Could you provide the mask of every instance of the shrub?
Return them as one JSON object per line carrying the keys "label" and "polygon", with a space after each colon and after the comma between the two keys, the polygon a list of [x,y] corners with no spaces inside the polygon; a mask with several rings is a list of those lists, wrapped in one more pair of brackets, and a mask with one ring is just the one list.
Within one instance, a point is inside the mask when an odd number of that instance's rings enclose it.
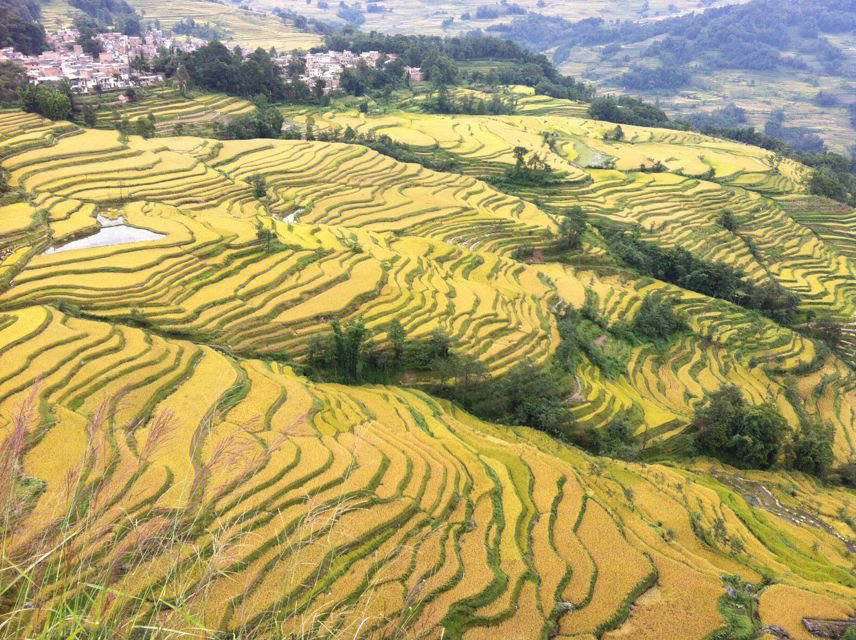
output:
{"label": "shrub", "polygon": [[741,392],[736,386],[728,385],[707,396],[705,403],[696,410],[694,423],[697,429],[696,439],[700,449],[736,467],[767,469],[777,462],[788,430],[786,422],[774,405],[768,403],[758,406],[751,406],[747,404]]}
{"label": "shrub", "polygon": [[39,114],[53,120],[65,120],[71,118],[73,110],[70,91],[65,83],[46,83],[38,85],[29,84],[21,88],[20,94],[23,110]]}
{"label": "shrub", "polygon": [[264,176],[256,174],[248,178],[248,182],[253,186],[253,196],[257,199],[261,199],[267,196],[267,184]]}
{"label": "shrub", "polygon": [[731,210],[725,209],[720,217],[719,222],[720,226],[731,232],[735,232],[739,226],[736,218]]}
{"label": "shrub", "polygon": [[834,462],[833,444],[834,440],[834,432],[831,425],[816,420],[804,423],[795,438],[791,448],[789,465],[797,470],[822,477],[828,473]]}
{"label": "shrub", "polygon": [[567,376],[557,368],[541,368],[528,364],[521,364],[496,379],[481,379],[440,392],[461,403],[465,409],[484,419],[511,425],[525,425],[562,437],[569,435],[574,425],[574,419],[567,401],[572,392]]}
{"label": "shrub", "polygon": [[568,209],[563,212],[563,218],[560,224],[558,248],[565,251],[572,251],[581,249],[583,245],[583,240],[587,227],[586,217],[581,207],[575,206]]}
{"label": "shrub", "polygon": [[672,302],[661,294],[655,293],[646,296],[632,322],[632,329],[638,335],[654,340],[667,341],[673,336],[684,331],[688,328],[685,322],[674,311]]}

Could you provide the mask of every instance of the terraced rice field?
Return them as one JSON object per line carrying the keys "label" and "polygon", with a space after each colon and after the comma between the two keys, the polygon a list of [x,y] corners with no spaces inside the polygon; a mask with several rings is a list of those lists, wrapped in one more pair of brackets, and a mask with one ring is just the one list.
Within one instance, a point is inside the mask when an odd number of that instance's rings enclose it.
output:
{"label": "terraced rice field", "polygon": [[[44,207],[52,239],[72,237],[97,228],[93,216],[97,207],[129,223],[165,235],[160,241],[33,256],[6,295],[9,305],[68,304],[99,317],[117,321],[134,315],[159,331],[189,335],[248,354],[300,357],[310,336],[327,326],[330,317],[359,317],[378,330],[395,316],[416,337],[441,327],[492,368],[504,369],[523,358],[541,362],[551,353],[556,331],[549,306],[558,299],[533,268],[502,257],[525,240],[548,241],[555,222],[532,205],[499,193],[475,180],[430,172],[414,165],[401,165],[360,147],[300,142],[251,142],[217,143],[189,137],[146,141],[134,137],[126,146],[115,132],[91,131],[66,137],[6,159],[13,184],[34,194],[39,207]],[[269,255],[256,239],[257,213],[276,234],[282,250]],[[254,199],[248,177],[265,175],[271,193],[264,203]],[[40,249],[49,246],[46,234]]]}
{"label": "terraced rice field", "polygon": [[[400,0],[385,0],[382,12],[366,12],[363,28],[382,32],[439,35],[462,35],[474,29],[484,29],[492,25],[510,22],[514,15],[503,15],[497,18],[480,19],[475,16],[479,7],[494,7],[499,3],[487,0],[418,0],[411,2]],[[572,21],[594,18],[610,21],[615,20],[659,18],[726,4],[729,0],[636,0],[628,1],[602,0],[579,0],[570,3],[560,0],[521,0],[516,4],[528,11],[548,15],[562,16]],[[336,18],[339,4],[307,3],[302,0],[253,0],[250,6],[271,10],[277,7],[285,7],[299,12],[304,15],[330,22],[342,22]],[[451,17],[453,24],[444,27],[443,22]]]}
{"label": "terraced rice field", "polygon": [[[383,134],[426,151],[438,147],[462,160],[465,172],[478,176],[503,171],[514,162],[513,150],[518,144],[541,156],[553,168],[566,174],[565,184],[549,189],[522,189],[518,195],[556,209],[580,204],[590,216],[638,227],[645,238],[667,246],[682,246],[704,260],[730,263],[760,282],[771,277],[784,287],[800,295],[806,307],[851,317],[856,309],[853,285],[856,269],[849,245],[843,246],[841,230],[850,212],[845,212],[836,237],[815,233],[816,225],[790,213],[790,199],[804,195],[805,170],[797,164],[760,149],[685,132],[624,127],[625,139],[619,142],[603,139],[615,126],[606,123],[548,114],[552,107],[547,100],[546,114],[537,116],[442,116],[403,112],[378,116],[347,112],[329,112],[314,115],[318,126],[342,130],[348,126],[362,133]],[[728,209],[739,223],[736,232],[725,230],[718,221]],[[545,134],[554,136],[548,145]],[[659,164],[663,171],[651,172]]]}
{"label": "terraced rice field", "polygon": [[[395,317],[418,339],[441,327],[467,352],[498,373],[523,360],[543,363],[555,349],[557,338],[552,309],[565,304],[580,306],[587,287],[597,294],[601,314],[612,323],[631,317],[642,296],[656,289],[625,276],[609,277],[558,265],[526,265],[507,258],[522,244],[548,244],[556,226],[554,218],[526,201],[503,194],[472,178],[432,172],[417,165],[404,165],[359,146],[301,141],[213,141],[187,137],[121,141],[115,131],[78,132],[9,154],[3,164],[13,184],[35,195],[34,204],[46,211],[49,229],[36,251],[41,254],[50,244],[96,230],[97,209],[166,236],[157,242],[31,256],[14,274],[14,287],[0,295],[0,303],[16,306],[40,304],[66,305],[110,322],[142,321],[153,330],[229,348],[246,357],[303,358],[310,338],[324,329],[331,318],[362,318],[381,340],[390,319]],[[604,426],[621,410],[639,407],[646,418],[640,433],[650,444],[681,434],[697,401],[724,383],[738,383],[756,400],[773,397],[794,425],[801,409],[821,408],[836,424],[838,455],[844,460],[855,450],[856,378],[834,356],[821,354],[809,340],[737,308],[665,287],[692,322],[693,334],[663,351],[649,347],[633,347],[626,377],[606,380],[597,368],[584,364],[578,373],[581,400],[573,409],[581,424]],[[273,230],[282,250],[270,254],[256,240],[257,223]],[[711,181],[685,197],[686,204],[727,191]],[[736,249],[727,255],[751,273],[767,273],[748,252],[744,258]],[[264,175],[269,193],[262,201],[253,197],[249,178]],[[689,179],[665,174],[633,174],[628,180],[672,182]],[[636,215],[632,202],[617,198],[615,217]],[[778,205],[754,192],[740,190],[743,200]],[[682,235],[688,225],[686,213],[673,227]],[[827,288],[836,282],[817,276],[811,282]],[[705,216],[714,217],[715,203],[706,203]],[[849,292],[843,275],[840,288],[829,293]],[[638,186],[658,193],[649,181]],[[17,139],[5,143],[17,151]]]}
{"label": "terraced rice field", "polygon": [[[159,21],[163,28],[168,28],[185,18],[190,18],[199,23],[208,23],[226,33],[225,41],[234,46],[251,51],[259,47],[267,50],[274,46],[278,51],[306,50],[321,43],[319,35],[299,31],[290,23],[286,23],[267,11],[252,10],[245,5],[239,7],[233,4],[200,0],[182,0],[178,3],[147,0],[133,0],[130,4],[145,20]],[[65,0],[49,0],[42,9],[42,21],[47,29],[54,30],[67,26],[81,11],[73,7]]]}
{"label": "terraced rice field", "polygon": [[[848,319],[856,314],[853,285],[856,268],[845,239],[849,211],[842,211],[836,235],[795,214],[791,204],[803,197],[804,168],[762,150],[691,133],[626,127],[624,142],[603,140],[614,125],[549,113],[559,101],[547,100],[543,115],[495,117],[440,116],[406,112],[378,116],[332,111],[313,114],[318,126],[341,130],[349,126],[362,133],[384,134],[427,151],[436,146],[460,159],[466,172],[473,175],[497,173],[513,163],[513,148],[519,144],[542,155],[551,166],[568,174],[564,184],[546,189],[521,189],[522,197],[556,210],[580,204],[589,216],[638,227],[643,237],[664,245],[683,246],[704,260],[732,264],[760,283],[770,278],[801,296],[804,307]],[[715,303],[669,288],[692,321],[694,334],[664,352],[651,348],[636,349],[631,353],[628,377],[616,381],[604,380],[595,367],[581,369],[578,378],[586,401],[574,408],[579,421],[604,426],[622,409],[638,406],[643,410],[648,428],[645,438],[666,439],[680,432],[698,399],[725,383],[737,383],[758,401],[771,395],[794,422],[800,409],[787,399],[792,390],[791,375],[801,380],[795,387],[805,409],[820,408],[842,426],[836,449],[845,458],[853,451],[853,374],[833,356],[824,356],[810,340],[728,305]],[[606,277],[600,272],[576,268],[572,275],[599,294],[601,314],[611,322],[626,322],[650,286],[624,276]],[[718,220],[729,209],[740,223],[736,233],[723,229]],[[659,161],[666,169],[660,172],[640,171],[639,166],[653,167]],[[552,147],[546,143],[542,132],[555,133]],[[554,283],[566,278],[567,270],[555,274]],[[593,256],[601,255],[599,246],[588,247]],[[291,117],[298,121],[307,113],[292,112]],[[540,267],[552,277],[552,267]]]}
{"label": "terraced rice field", "polygon": [[[795,632],[802,616],[850,615],[856,602],[852,532],[839,515],[852,509],[852,493],[826,488],[797,475],[743,474],[704,463],[681,467],[597,459],[528,429],[493,426],[418,391],[386,386],[349,387],[309,382],[281,362],[302,359],[309,339],[334,318],[364,318],[379,340],[392,317],[418,338],[439,326],[496,374],[523,360],[545,362],[558,344],[554,309],[582,305],[587,287],[597,296],[598,311],[611,321],[631,316],[645,294],[662,289],[691,321],[692,333],[663,351],[634,346],[626,375],[608,380],[587,360],[578,371],[581,398],[573,407],[581,426],[602,426],[621,409],[638,406],[646,416],[639,435],[652,443],[679,433],[704,392],[735,381],[756,401],[772,396],[795,424],[794,401],[834,422],[838,460],[853,455],[856,378],[834,355],[818,353],[811,340],[729,305],[613,270],[611,274],[557,264],[524,264],[510,257],[522,244],[550,244],[556,218],[528,201],[498,192],[480,180],[402,164],[358,146],[302,141],[218,142],[192,137],[121,140],[113,131],[86,131],[11,112],[0,114],[0,163],[25,199],[0,205],[0,438],[7,450],[23,435],[20,480],[33,489],[3,550],[5,558],[24,554],[36,535],[58,548],[56,570],[37,576],[27,597],[30,613],[12,617],[5,628],[22,638],[49,623],[61,628],[69,607],[119,637],[160,628],[208,638],[215,631],[259,638],[333,637],[702,639],[726,624],[718,604],[727,594],[722,576],[730,573],[754,584],[771,575],[776,584],[761,591],[761,621]],[[45,249],[92,233],[119,216],[129,225],[162,234],[159,239],[52,253]],[[777,202],[748,188],[709,183],[701,191],[718,189],[781,212]],[[503,150],[471,151],[491,167],[507,162]],[[783,174],[758,170],[758,185],[789,185]],[[499,120],[495,141],[512,132],[517,118]],[[274,233],[273,251],[258,240],[259,224]],[[265,176],[267,194],[255,197],[251,177]],[[738,160],[749,169],[765,161],[746,152]],[[633,134],[650,141],[663,133],[640,131]],[[780,596],[805,605],[782,609]]]}
{"label": "terraced rice field", "polygon": [[223,123],[236,116],[253,111],[253,105],[245,100],[229,96],[207,94],[185,97],[176,90],[164,88],[156,91],[146,98],[124,105],[109,106],[98,110],[97,126],[114,128],[124,118],[132,124],[140,118],[155,117],[156,132],[169,135],[174,132],[177,124],[188,130],[217,122]]}
{"label": "terraced rice field", "polygon": [[[96,621],[124,620],[173,628],[188,626],[184,614],[200,626],[270,636],[306,630],[375,633],[404,631],[418,637],[476,637],[503,632],[525,639],[556,628],[562,638],[619,629],[606,637],[701,638],[724,624],[714,605],[724,591],[719,575],[727,571],[757,582],[762,566],[773,572],[801,602],[835,602],[835,612],[849,612],[855,586],[845,545],[822,528],[793,529],[767,514],[754,525],[747,502],[699,472],[597,461],[526,429],[511,432],[482,423],[418,393],[391,388],[350,388],[311,383],[274,364],[235,358],[186,341],[160,338],[136,329],[68,317],[49,307],[33,306],[0,314],[0,352],[9,366],[0,381],[0,414],[9,418],[35,387],[46,428],[32,427],[35,440],[23,460],[24,472],[47,483],[22,525],[55,521],[67,507],[63,485],[79,474],[78,460],[85,459],[89,485],[98,490],[88,521],[66,545],[81,561],[86,582],[108,581],[113,597],[99,600],[88,614]],[[701,544],[689,523],[700,512],[704,527],[721,518],[728,539],[740,539],[752,557]],[[135,546],[201,519],[205,524],[188,548],[179,539],[149,554],[133,553]],[[824,519],[850,497],[805,486],[799,489],[824,502]],[[181,602],[182,613],[139,609],[156,594]],[[91,426],[102,401],[122,397],[108,419]],[[115,530],[108,546],[92,543],[96,530]],[[634,629],[653,633],[649,620],[671,621],[658,635],[637,635]],[[33,603],[46,613],[52,603],[47,591]],[[768,614],[762,599],[763,620],[782,621],[774,606]],[[642,594],[626,625],[626,604]],[[823,557],[811,551],[813,541],[823,546]],[[830,611],[806,606],[805,615]],[[66,456],[50,455],[61,442]],[[166,436],[155,426],[166,421]]]}

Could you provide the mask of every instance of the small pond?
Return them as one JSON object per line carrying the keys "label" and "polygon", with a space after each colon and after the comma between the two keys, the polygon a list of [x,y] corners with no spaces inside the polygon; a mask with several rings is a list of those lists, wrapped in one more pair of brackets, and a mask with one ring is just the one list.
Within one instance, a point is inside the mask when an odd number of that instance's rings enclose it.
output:
{"label": "small pond", "polygon": [[95,248],[148,241],[155,240],[165,237],[165,235],[145,229],[128,225],[123,217],[112,219],[99,215],[97,221],[101,228],[93,234],[47,249],[45,255],[74,250]]}

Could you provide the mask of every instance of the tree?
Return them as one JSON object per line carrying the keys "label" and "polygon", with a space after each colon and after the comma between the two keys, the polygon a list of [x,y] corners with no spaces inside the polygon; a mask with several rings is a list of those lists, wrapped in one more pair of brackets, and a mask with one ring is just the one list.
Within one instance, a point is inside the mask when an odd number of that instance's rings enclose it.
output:
{"label": "tree", "polygon": [[312,88],[313,96],[316,101],[320,103],[323,99],[325,94],[326,82],[323,78],[319,78],[315,80]]}
{"label": "tree", "polygon": [[20,90],[29,82],[24,68],[12,62],[4,62],[0,64],[0,102],[5,103],[9,103],[17,100],[20,94]]}
{"label": "tree", "polygon": [[525,147],[521,146],[515,146],[513,150],[513,154],[515,158],[515,168],[519,171],[524,171],[526,161],[525,157],[528,151]]}
{"label": "tree", "polygon": [[422,63],[422,68],[427,70],[427,79],[437,86],[452,84],[456,82],[459,72],[457,64],[452,58],[444,54],[433,53],[428,55]]}
{"label": "tree", "polygon": [[730,385],[708,395],[704,404],[696,408],[694,424],[697,429],[696,441],[700,449],[738,467],[768,469],[777,462],[788,430],[786,422],[774,405],[768,403],[757,406],[749,406],[737,386]]}
{"label": "tree", "polygon": [[835,469],[836,481],[843,485],[856,489],[856,459],[852,458],[849,461],[840,466]]}
{"label": "tree", "polygon": [[148,62],[142,54],[138,54],[131,59],[130,64],[130,68],[135,71],[143,73],[148,72],[149,70]]}
{"label": "tree", "polygon": [[256,226],[256,235],[257,241],[264,249],[265,253],[270,253],[273,245],[273,241],[275,237],[275,233],[267,227],[259,219]]}
{"label": "tree", "polygon": [[265,177],[261,175],[256,174],[249,177],[248,181],[253,187],[253,194],[256,199],[261,199],[267,196],[267,185]]}
{"label": "tree", "polygon": [[332,339],[334,359],[336,368],[345,381],[355,383],[359,380],[359,376],[365,342],[368,337],[368,331],[361,319],[357,319],[349,322],[343,330],[339,321],[335,320],[330,323],[333,330]]}
{"label": "tree", "polygon": [[292,79],[298,78],[305,73],[306,67],[306,57],[298,56],[293,55],[290,58],[286,66],[286,72],[288,77]]}
{"label": "tree", "polygon": [[156,132],[155,126],[153,120],[149,118],[140,117],[135,122],[135,133],[145,139],[148,139],[154,136]]}
{"label": "tree", "polygon": [[686,323],[675,314],[672,302],[660,293],[652,293],[645,297],[632,322],[632,327],[636,333],[653,340],[666,341],[674,335],[687,329]]}
{"label": "tree", "polygon": [[605,140],[621,141],[625,139],[625,133],[621,125],[617,125],[614,130],[605,134]]}
{"label": "tree", "polygon": [[576,205],[564,211],[564,217],[560,224],[559,237],[559,250],[572,251],[581,249],[583,245],[583,238],[587,229],[587,223],[585,214],[580,206]]}
{"label": "tree", "polygon": [[124,35],[131,36],[141,36],[143,31],[140,19],[135,13],[126,17],[121,24],[121,31]]}
{"label": "tree", "polygon": [[174,75],[174,79],[179,88],[181,95],[186,97],[187,88],[191,80],[190,76],[184,63],[179,63]]}
{"label": "tree", "polygon": [[834,348],[839,346],[844,338],[844,324],[840,319],[828,314],[821,314],[812,321],[806,328],[807,332],[812,336],[825,342],[829,347]]}
{"label": "tree", "polygon": [[834,462],[833,444],[834,440],[834,431],[831,425],[816,419],[807,421],[802,425],[795,437],[791,448],[789,466],[803,472],[823,477],[828,473]]}
{"label": "tree", "polygon": [[46,83],[37,85],[30,84],[20,88],[20,96],[23,109],[28,112],[37,113],[53,120],[65,120],[71,118],[73,111],[71,96],[68,86],[63,83]]}
{"label": "tree", "polygon": [[387,326],[387,336],[391,346],[393,363],[396,367],[400,367],[402,363],[402,359],[407,345],[407,334],[401,322],[397,319],[393,319]]}
{"label": "tree", "polygon": [[97,124],[97,114],[95,109],[91,107],[87,107],[82,110],[82,118],[84,123],[86,127],[91,128],[95,127]]}
{"label": "tree", "polygon": [[725,229],[733,233],[737,230],[738,226],[738,222],[734,214],[730,209],[725,209],[719,219],[719,224]]}

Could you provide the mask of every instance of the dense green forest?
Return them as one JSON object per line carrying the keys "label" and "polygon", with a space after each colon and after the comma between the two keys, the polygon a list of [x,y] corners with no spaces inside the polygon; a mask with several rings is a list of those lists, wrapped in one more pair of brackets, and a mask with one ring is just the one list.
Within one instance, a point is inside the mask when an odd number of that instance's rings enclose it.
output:
{"label": "dense green forest", "polygon": [[12,47],[26,54],[36,54],[41,52],[46,48],[45,33],[44,29],[38,21],[40,17],[40,4],[35,0],[0,0],[0,48]]}
{"label": "dense green forest", "polygon": [[[358,53],[375,50],[400,56],[406,65],[422,67],[429,79],[441,84],[456,84],[463,81],[485,82],[489,84],[515,84],[535,87],[539,93],[553,97],[577,100],[590,100],[594,94],[593,88],[570,77],[560,74],[546,56],[535,54],[508,40],[475,33],[462,37],[441,38],[435,36],[389,35],[376,32],[364,33],[351,28],[326,34],[324,46],[318,50],[337,50],[348,49]],[[467,74],[459,69],[459,63],[482,60],[499,61],[508,63],[487,72],[474,71]]]}
{"label": "dense green forest", "polygon": [[852,32],[856,27],[856,3],[852,0],[804,0],[800,2],[779,2],[775,0],[751,0],[750,2],[657,21],[608,23],[597,18],[573,22],[561,18],[530,13],[507,24],[492,26],[489,30],[533,50],[555,49],[554,64],[562,63],[572,47],[609,47],[607,53],[617,54],[623,45],[659,38],[650,45],[646,54],[659,60],[663,69],[647,73],[639,68],[626,76],[628,89],[654,84],[669,88],[689,81],[689,74],[675,74],[676,69],[692,70],[692,62],[703,68],[770,70],[782,67],[804,68],[813,61],[829,72],[847,72],[842,68],[843,52],[824,38],[828,35]]}

